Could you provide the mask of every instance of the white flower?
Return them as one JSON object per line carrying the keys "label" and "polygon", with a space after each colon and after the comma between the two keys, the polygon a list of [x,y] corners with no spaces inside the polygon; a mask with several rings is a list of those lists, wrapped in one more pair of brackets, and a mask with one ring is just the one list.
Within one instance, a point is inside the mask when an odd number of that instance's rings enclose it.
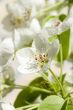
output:
{"label": "white flower", "polygon": [[50,36],[51,35],[56,35],[60,34],[65,31],[71,27],[72,19],[73,18],[66,18],[62,23],[59,19],[55,18],[57,19],[53,19],[47,22],[44,27],[46,28]]}
{"label": "white flower", "polygon": [[3,77],[3,79],[5,84],[9,84],[14,83],[15,79],[15,72],[13,67],[11,66],[13,65],[7,64],[3,67],[2,71]]}
{"label": "white flower", "polygon": [[29,46],[33,43],[32,42],[34,39],[35,34],[40,32],[41,31],[41,27],[37,19],[34,18],[31,22],[29,27],[27,28],[28,27],[25,28],[15,29],[14,34],[14,41],[15,47],[17,50],[24,47]]}
{"label": "white flower", "polygon": [[19,4],[23,5],[23,7],[27,7],[25,6],[31,7],[31,16],[32,18],[36,16],[39,10],[41,10],[41,8],[45,7],[45,0],[39,0],[39,3],[38,0],[29,0],[31,1],[27,0],[18,0],[16,1],[20,3]]}
{"label": "white flower", "polygon": [[[4,29],[0,23],[0,38],[2,43],[2,40],[6,39],[4,38],[9,38],[11,35],[11,33],[10,33],[5,30]],[[1,43],[0,42],[0,44],[1,44]]]}
{"label": "white flower", "polygon": [[31,18],[31,6],[28,6],[28,3],[24,8],[23,5],[19,4],[21,3],[15,2],[11,4],[9,3],[7,6],[8,15],[4,18],[2,24],[3,24],[5,29],[9,30],[13,30],[15,28],[24,27],[29,24],[29,22]]}
{"label": "white flower", "polygon": [[38,0],[32,0],[28,1],[30,0],[24,0],[26,1],[22,0],[17,1],[25,6],[27,5],[27,3],[33,7],[38,8],[36,9],[40,8],[39,9],[44,7],[45,5],[45,0],[39,0],[39,3]]}
{"label": "white flower", "polygon": [[52,43],[49,43],[47,37],[48,39],[48,35],[47,31],[42,32],[44,31],[40,32],[42,33],[37,34],[37,36],[35,38],[34,45],[35,43],[34,47],[30,48],[28,47],[21,49],[18,51],[17,50],[16,57],[17,61],[18,59],[19,65],[18,70],[19,72],[24,74],[31,73],[36,73],[46,71],[47,68],[49,63],[50,63],[50,60],[57,54],[59,46],[59,43],[56,41]]}
{"label": "white flower", "polygon": [[14,52],[14,46],[11,38],[8,38],[4,39],[0,46],[0,65],[5,65],[8,61],[11,56]]}
{"label": "white flower", "polygon": [[33,19],[32,20],[30,24],[30,28],[33,32],[38,33],[41,31],[41,27],[39,21],[35,18]]}
{"label": "white flower", "polygon": [[[29,45],[30,47],[34,38],[35,34],[35,30],[38,30],[36,32],[37,34],[41,29],[39,22],[38,23],[37,19],[33,19],[31,23],[29,28],[25,28],[15,29],[13,33],[13,36],[11,37],[6,37],[5,39],[3,38],[4,39],[1,44],[0,47],[0,65],[5,65],[9,59],[14,53],[16,51],[27,46],[29,47]],[[37,25],[37,29],[36,28]]]}
{"label": "white flower", "polygon": [[15,51],[20,50],[18,49],[23,48],[27,46],[31,46],[33,40],[35,35],[35,30],[37,34],[41,29],[41,27],[37,19],[33,19],[31,23],[30,24],[29,28],[26,27],[26,28],[15,29],[12,35],[12,37],[6,37],[6,39],[4,35],[4,38],[1,38],[5,40],[2,40],[2,42],[0,46],[0,65],[2,65],[6,64],[9,58],[13,55]]}
{"label": "white flower", "polygon": [[18,49],[28,46],[30,46],[31,45],[33,40],[34,34],[32,30],[28,28],[25,28],[21,29],[15,30],[14,35],[14,40],[15,48]]}
{"label": "white flower", "polygon": [[8,103],[0,101],[0,110],[15,110],[15,108],[11,105]]}

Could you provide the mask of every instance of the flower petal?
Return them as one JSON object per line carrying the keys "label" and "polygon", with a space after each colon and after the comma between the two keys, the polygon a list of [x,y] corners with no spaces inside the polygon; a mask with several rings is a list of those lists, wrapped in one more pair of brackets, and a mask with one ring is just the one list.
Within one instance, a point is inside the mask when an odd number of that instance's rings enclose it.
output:
{"label": "flower petal", "polygon": [[34,63],[32,67],[31,64],[30,65],[26,66],[28,65],[20,65],[17,70],[20,74],[30,74],[39,73],[40,71],[40,70],[36,65],[35,67]]}
{"label": "flower petal", "polygon": [[51,20],[50,20],[46,23],[44,27],[45,27],[49,35],[52,36],[58,34],[58,30],[59,28],[58,23],[62,23],[61,22],[59,19],[55,18]]}
{"label": "flower petal", "polygon": [[13,43],[12,38],[7,38],[4,40],[3,41],[1,45],[2,51],[10,53],[13,53],[14,51],[14,47]]}
{"label": "flower petal", "polygon": [[51,58],[55,57],[59,50],[59,42],[60,41],[56,40],[54,41],[49,45],[47,50],[49,59],[53,59]]}
{"label": "flower petal", "polygon": [[15,30],[14,35],[14,40],[15,46],[17,49],[22,48],[28,46],[30,46],[32,43],[33,38],[34,34],[30,29],[26,28],[22,29]]}
{"label": "flower petal", "polygon": [[49,36],[46,30],[43,30],[35,36],[35,41],[34,39],[36,51],[40,53],[42,52],[43,53],[46,51],[49,44],[48,41]]}
{"label": "flower petal", "polygon": [[0,65],[5,65],[8,61],[11,56],[11,55],[12,54],[8,53],[3,52],[5,53],[1,52],[0,55]]}
{"label": "flower petal", "polygon": [[68,18],[66,19],[65,19],[61,25],[59,27],[59,33],[61,33],[65,31],[71,27],[72,23],[73,23],[72,18]]}
{"label": "flower petal", "polygon": [[1,44],[0,51],[0,65],[5,65],[6,64],[13,53],[14,52],[14,48],[13,43],[11,38],[7,38],[4,40],[3,41]]}
{"label": "flower petal", "polygon": [[17,3],[12,3],[14,4],[8,4],[7,6],[7,10],[11,15],[15,17],[19,17],[20,15],[20,17],[24,15],[24,11],[22,6]]}
{"label": "flower petal", "polygon": [[39,33],[41,31],[41,27],[40,24],[38,20],[34,18],[31,22],[30,27],[35,33]]}
{"label": "flower petal", "polygon": [[30,73],[34,73],[32,72],[36,73],[37,70],[38,72],[38,68],[35,60],[35,56],[32,50],[30,49],[32,48],[26,48],[19,50],[16,54],[16,59],[18,60],[19,64],[19,66],[17,70],[18,70],[18,72],[25,74]]}
{"label": "flower petal", "polygon": [[9,103],[1,102],[0,103],[0,109],[3,110],[15,110],[15,108],[11,105]]}

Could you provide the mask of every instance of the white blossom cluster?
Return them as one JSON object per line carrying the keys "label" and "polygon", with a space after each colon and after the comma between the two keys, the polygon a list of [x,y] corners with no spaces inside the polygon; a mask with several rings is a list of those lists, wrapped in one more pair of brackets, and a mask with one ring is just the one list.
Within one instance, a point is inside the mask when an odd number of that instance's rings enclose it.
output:
{"label": "white blossom cluster", "polygon": [[[41,8],[44,7],[45,2],[44,0],[40,0],[40,2],[39,2],[32,0],[16,0],[14,3],[6,5],[8,14],[3,20],[1,24],[0,35],[1,36],[0,41],[0,65],[1,69],[0,74],[1,72],[4,76],[4,78],[9,80],[12,81],[14,80],[14,76],[17,72],[18,75],[19,73],[26,74],[37,73],[41,73],[46,71],[50,64],[52,59],[57,55],[59,48],[59,42],[60,41],[56,40],[52,42],[49,42],[48,39],[53,36],[61,33],[70,27],[70,23],[71,19],[66,19],[63,23],[61,22],[57,19],[51,20],[49,21],[42,27],[39,20],[36,17],[36,15]],[[0,102],[0,107],[2,107],[1,110],[14,110],[13,106],[8,109],[8,105],[2,104],[2,102]]]}

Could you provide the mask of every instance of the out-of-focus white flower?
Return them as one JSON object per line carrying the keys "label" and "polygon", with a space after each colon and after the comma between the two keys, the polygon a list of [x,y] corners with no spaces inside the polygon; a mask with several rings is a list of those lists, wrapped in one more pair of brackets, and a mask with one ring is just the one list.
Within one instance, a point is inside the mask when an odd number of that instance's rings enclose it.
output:
{"label": "out-of-focus white flower", "polygon": [[7,8],[9,13],[10,13],[11,20],[12,24],[16,26],[17,27],[22,25],[26,25],[26,23],[30,20],[31,14],[31,5],[30,7],[27,3],[25,7],[24,7],[18,3],[13,3],[15,4],[9,4]]}
{"label": "out-of-focus white flower", "polygon": [[7,38],[5,39],[4,39],[0,46],[0,65],[5,65],[6,64],[13,53],[14,52],[14,48],[13,43],[11,38]]}
{"label": "out-of-focus white flower", "polygon": [[41,27],[37,19],[34,18],[30,24],[29,28],[26,27],[26,28],[15,29],[14,34],[14,41],[15,47],[17,50],[24,47],[28,46],[29,47],[32,43],[32,42],[34,39],[35,34],[40,32],[41,31]]}
{"label": "out-of-focus white flower", "polygon": [[13,53],[14,52],[14,48],[12,40],[12,38],[8,38],[4,39],[1,45],[2,51],[10,53]]}
{"label": "out-of-focus white flower", "polygon": [[11,30],[15,28],[25,27],[27,24],[27,27],[31,19],[31,7],[29,3],[27,1],[27,5],[26,3],[25,7],[18,2],[15,2],[11,4],[9,3],[7,6],[8,15],[4,18],[2,23],[5,29],[6,27],[7,30]]}
{"label": "out-of-focus white flower", "polygon": [[35,18],[31,21],[30,25],[30,29],[32,29],[35,33],[39,33],[41,31],[41,27],[39,21]]}
{"label": "out-of-focus white flower", "polygon": [[14,83],[15,79],[15,72],[13,67],[11,66],[13,65],[9,65],[7,64],[3,67],[2,71],[4,83],[5,83],[9,84]]}
{"label": "out-of-focus white flower", "polygon": [[15,30],[14,35],[14,40],[15,48],[18,49],[28,46],[30,46],[31,45],[33,40],[34,34],[32,30],[28,28],[25,28],[21,29]]}
{"label": "out-of-focus white flower", "polygon": [[49,63],[50,63],[50,60],[56,55],[58,51],[59,45],[58,41],[56,41],[52,43],[48,43],[47,37],[48,39],[48,35],[47,31],[43,31],[45,32],[41,31],[43,32],[37,34],[34,41],[34,47],[30,48],[26,47],[28,48],[19,49],[21,50],[17,51],[16,56],[17,61],[18,59],[19,65],[18,70],[19,72],[24,74],[31,73],[36,73],[46,71],[47,68]]}
{"label": "out-of-focus white flower", "polygon": [[63,67],[63,73],[66,73],[65,81],[70,84],[73,84],[73,63],[69,61],[65,61]]}
{"label": "out-of-focus white flower", "polygon": [[6,37],[2,42],[0,45],[0,65],[5,65],[9,59],[14,53],[15,51],[21,48],[23,48],[27,46],[30,46],[31,45],[35,35],[35,30],[37,34],[41,29],[39,22],[38,23],[37,19],[33,19],[31,23],[30,22],[30,27],[29,28],[25,28],[15,29],[13,33],[13,36],[8,38]]}
{"label": "out-of-focus white flower", "polygon": [[29,28],[25,27],[27,28],[23,28],[15,29],[12,35],[14,36],[10,37],[5,37],[7,38],[4,37],[0,46],[0,65],[2,65],[6,64],[8,60],[11,56],[12,54],[13,56],[14,52],[21,48],[23,48],[27,46],[30,46],[31,45],[33,40],[36,33],[40,32],[41,28],[41,27],[37,19],[33,19],[31,23],[30,24]]}
{"label": "out-of-focus white flower", "polygon": [[23,5],[24,9],[26,6],[30,7],[31,5],[31,16],[32,18],[36,16],[38,12],[38,10],[43,9],[41,8],[45,7],[45,0],[38,0],[40,1],[36,0],[29,0],[31,1],[27,0],[18,0],[20,1],[17,0],[18,3],[19,1],[19,4]]}
{"label": "out-of-focus white flower", "polygon": [[[36,0],[29,0],[31,1],[27,0],[23,1],[25,0],[19,0],[19,3],[23,4],[25,7],[26,5],[30,4],[31,6],[37,8],[37,9],[41,8],[45,6],[45,0],[38,0],[40,1]],[[27,3],[28,3],[28,4],[27,4]]]}
{"label": "out-of-focus white flower", "polygon": [[72,24],[71,25],[72,21],[72,18],[68,18],[66,19],[62,22],[58,19],[53,19],[47,22],[44,27],[47,29],[49,34],[51,35],[55,35],[60,34],[70,28]]}
{"label": "out-of-focus white flower", "polygon": [[0,102],[0,110],[15,110],[15,108],[11,105],[8,103],[1,101]]}
{"label": "out-of-focus white flower", "polygon": [[[6,38],[8,38],[12,36],[12,33],[7,31],[7,29],[6,31],[1,23],[0,26],[0,36],[1,42]],[[0,44],[1,44],[1,43],[0,42]]]}

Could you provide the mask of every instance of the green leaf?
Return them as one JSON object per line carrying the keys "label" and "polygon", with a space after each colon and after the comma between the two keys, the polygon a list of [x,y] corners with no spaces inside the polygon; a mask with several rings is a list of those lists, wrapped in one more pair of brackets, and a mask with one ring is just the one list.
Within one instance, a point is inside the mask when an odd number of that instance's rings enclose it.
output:
{"label": "green leaf", "polygon": [[59,20],[63,22],[66,17],[66,15],[65,14],[61,14],[60,16],[59,14]]}
{"label": "green leaf", "polygon": [[16,108],[19,107],[27,105],[30,103],[31,103],[39,96],[40,92],[39,90],[38,92],[28,87],[25,88],[25,89],[21,91],[17,97],[15,102],[14,105]]}
{"label": "green leaf", "polygon": [[[45,93],[42,91],[42,88],[46,88],[45,89],[49,88],[45,81],[42,77],[39,77],[35,79],[27,86],[29,87],[27,87],[20,92],[17,97],[15,101],[14,105],[16,108],[19,107],[24,106],[35,101],[37,98],[38,97],[40,96],[38,95],[42,95],[44,93],[44,97],[45,95],[44,99],[48,94],[49,96],[49,93]],[[37,89],[29,88],[30,86],[37,87],[41,88],[37,91]],[[48,90],[47,89],[47,91],[48,91]]]}
{"label": "green leaf", "polygon": [[66,100],[63,105],[61,109],[62,110],[67,110],[67,100]]}
{"label": "green leaf", "polygon": [[61,110],[64,103],[65,102],[63,98],[60,97],[55,95],[50,95],[52,96],[48,96],[40,105],[38,109],[39,110]]}
{"label": "green leaf", "polygon": [[50,42],[52,42],[58,38],[56,34],[55,36],[49,37],[48,40]]}
{"label": "green leaf", "polygon": [[[68,55],[69,57],[69,53],[70,41],[70,29],[67,30],[61,34],[59,35],[58,36],[59,41],[62,46],[62,52],[63,60],[67,59]],[[60,52],[59,50],[58,57],[58,61],[62,60],[60,58]]]}
{"label": "green leaf", "polygon": [[73,4],[73,0],[66,0],[68,1],[68,5],[71,4],[72,5]]}
{"label": "green leaf", "polygon": [[72,51],[69,57],[69,59],[73,61],[73,53]]}
{"label": "green leaf", "polygon": [[73,106],[72,105],[68,105],[67,108],[67,110],[73,110]]}

